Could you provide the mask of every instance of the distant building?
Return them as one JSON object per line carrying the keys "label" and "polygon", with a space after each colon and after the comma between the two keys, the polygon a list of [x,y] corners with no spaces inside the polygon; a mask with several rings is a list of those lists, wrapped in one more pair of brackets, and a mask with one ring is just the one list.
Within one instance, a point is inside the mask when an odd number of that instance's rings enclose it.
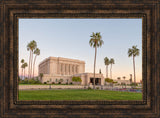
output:
{"label": "distant building", "polygon": [[[94,74],[92,73],[85,73],[85,62],[80,60],[75,59],[71,59],[59,57],[51,57],[47,58],[39,64],[39,74],[42,73],[43,73],[43,76],[40,81],[43,83],[46,82],[50,83],[55,82],[53,83],[58,83],[60,79],[63,79],[63,82],[61,83],[68,83],[72,82],[72,78],[73,76],[80,77],[82,80],[81,85],[89,85],[87,84],[92,83],[93,85],[93,80]],[[95,76],[96,77],[95,82],[98,85],[104,85],[104,79],[103,74],[96,73]]]}

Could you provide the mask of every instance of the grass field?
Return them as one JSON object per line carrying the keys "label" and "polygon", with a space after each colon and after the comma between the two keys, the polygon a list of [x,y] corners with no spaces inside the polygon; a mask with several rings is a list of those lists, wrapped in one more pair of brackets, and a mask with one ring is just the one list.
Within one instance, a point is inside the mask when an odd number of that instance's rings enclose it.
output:
{"label": "grass field", "polygon": [[19,93],[19,100],[142,100],[142,93],[126,92],[115,91],[101,90],[75,90],[71,89],[73,90],[20,90]]}

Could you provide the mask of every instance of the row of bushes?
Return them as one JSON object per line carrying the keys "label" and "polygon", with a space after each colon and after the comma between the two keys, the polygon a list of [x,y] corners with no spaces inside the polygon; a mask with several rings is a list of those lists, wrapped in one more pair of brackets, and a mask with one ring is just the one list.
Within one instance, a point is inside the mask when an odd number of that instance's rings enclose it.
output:
{"label": "row of bushes", "polygon": [[[72,77],[72,81],[75,82],[82,82],[81,78],[79,77]],[[50,84],[62,84],[63,80],[63,79],[58,80],[57,78],[56,81],[57,82],[53,82]],[[68,78],[67,81],[65,84],[74,84],[72,82],[68,83]],[[51,83],[48,81],[46,82],[43,83],[46,84]]]}
{"label": "row of bushes", "polygon": [[[107,78],[106,77],[105,82],[112,83],[113,84],[114,83],[118,83],[112,80],[114,79]],[[134,86],[138,86],[138,84],[136,83],[128,84],[122,83],[120,84],[116,84],[119,85],[127,85]]]}
{"label": "row of bushes", "polygon": [[[62,82],[58,82],[58,83],[53,82],[50,84],[62,84]],[[66,85],[71,84],[72,85],[74,83],[70,82],[70,83],[67,82],[65,83]],[[49,84],[46,82],[44,82],[44,84]]]}
{"label": "row of bushes", "polygon": [[33,79],[34,78],[30,79],[24,78],[26,79],[22,80],[20,78],[19,83],[20,84],[41,84],[41,82],[37,79],[39,78]]}
{"label": "row of bushes", "polygon": [[[33,79],[34,78],[30,79],[25,78],[24,80],[19,79],[19,84],[41,84],[41,82],[37,79],[39,78]],[[80,77],[73,77],[72,80],[74,82],[81,82],[82,81]],[[56,78],[56,82],[52,82],[51,84],[62,84],[63,80],[64,79],[60,79],[58,82]],[[66,83],[67,84],[74,84],[72,82],[68,83],[68,79]],[[48,84],[51,82],[48,81],[46,82],[44,82],[44,84]]]}

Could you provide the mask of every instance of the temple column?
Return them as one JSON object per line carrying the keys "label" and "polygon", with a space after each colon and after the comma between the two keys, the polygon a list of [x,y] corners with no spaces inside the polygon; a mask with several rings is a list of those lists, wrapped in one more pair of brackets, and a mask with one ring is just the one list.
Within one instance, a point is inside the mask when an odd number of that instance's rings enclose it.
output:
{"label": "temple column", "polygon": [[63,64],[62,67],[62,73],[64,76],[65,72],[65,64]]}
{"label": "temple column", "polygon": [[66,76],[66,64],[64,64],[64,73]]}
{"label": "temple column", "polygon": [[73,65],[72,66],[72,76],[74,74]]}
{"label": "temple column", "polygon": [[77,73],[76,68],[76,64],[74,67],[75,73],[76,75]]}
{"label": "temple column", "polygon": [[68,64],[68,70],[69,76],[71,74],[70,69],[70,64]]}
{"label": "temple column", "polygon": [[63,64],[61,62],[61,76],[63,73]]}
{"label": "temple column", "polygon": [[62,73],[61,72],[61,65],[58,61],[58,74]]}
{"label": "temple column", "polygon": [[76,72],[78,75],[78,64],[76,67]]}
{"label": "temple column", "polygon": [[66,75],[68,75],[68,64],[66,64]]}
{"label": "temple column", "polygon": [[61,62],[60,67],[61,65],[60,69],[61,67],[60,73],[62,76],[62,67],[63,69],[62,64]]}
{"label": "temple column", "polygon": [[77,73],[79,73],[79,66],[77,66]]}
{"label": "temple column", "polygon": [[67,75],[69,75],[69,64],[67,64]]}
{"label": "temple column", "polygon": [[66,73],[66,64],[64,64],[64,76]]}
{"label": "temple column", "polygon": [[70,75],[72,75],[72,65],[70,63]]}
{"label": "temple column", "polygon": [[76,73],[75,69],[75,65],[73,65],[73,73],[75,74]]}
{"label": "temple column", "polygon": [[76,75],[76,64],[74,67],[75,73]]}
{"label": "temple column", "polygon": [[78,69],[77,70],[78,66],[76,64],[76,74],[79,72],[77,71]]}

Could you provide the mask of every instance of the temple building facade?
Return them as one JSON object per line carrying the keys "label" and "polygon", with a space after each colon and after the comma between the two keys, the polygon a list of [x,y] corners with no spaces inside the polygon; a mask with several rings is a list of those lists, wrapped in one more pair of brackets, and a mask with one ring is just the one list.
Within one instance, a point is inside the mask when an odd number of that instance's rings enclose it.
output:
{"label": "temple building facade", "polygon": [[[75,59],[71,59],[59,57],[51,57],[47,58],[40,63],[38,68],[39,72],[40,73],[38,74],[43,73],[43,77],[41,78],[39,78],[42,83],[46,82],[47,83],[58,83],[61,79],[61,82],[65,84],[67,83],[71,83],[72,81],[72,77],[80,77],[82,81],[81,84],[82,85],[87,85],[91,83],[93,83],[93,79],[94,75],[93,73],[85,73],[85,62],[80,60]],[[103,85],[104,83],[104,78],[102,74],[97,74],[96,72],[95,77],[95,83],[98,85]]]}

